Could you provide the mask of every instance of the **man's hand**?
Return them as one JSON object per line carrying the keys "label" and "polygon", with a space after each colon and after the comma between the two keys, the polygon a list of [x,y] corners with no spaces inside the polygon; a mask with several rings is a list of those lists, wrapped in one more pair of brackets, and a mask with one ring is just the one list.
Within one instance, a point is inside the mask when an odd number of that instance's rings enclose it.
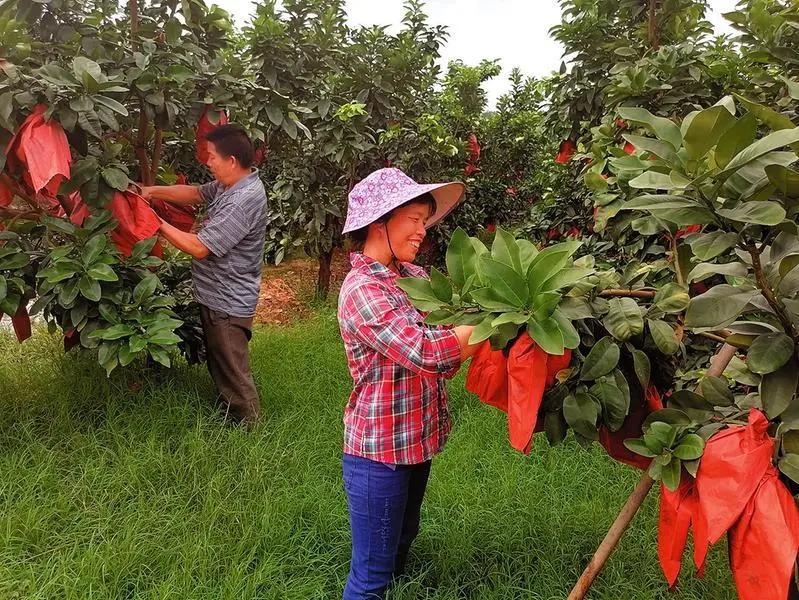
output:
{"label": "man's hand", "polygon": [[172,185],[170,186],[141,186],[141,195],[146,201],[161,200],[178,205],[193,205],[200,204],[202,200],[198,187],[189,185]]}
{"label": "man's hand", "polygon": [[148,202],[150,202],[154,199],[153,194],[154,186],[139,186],[140,191],[140,195]]}

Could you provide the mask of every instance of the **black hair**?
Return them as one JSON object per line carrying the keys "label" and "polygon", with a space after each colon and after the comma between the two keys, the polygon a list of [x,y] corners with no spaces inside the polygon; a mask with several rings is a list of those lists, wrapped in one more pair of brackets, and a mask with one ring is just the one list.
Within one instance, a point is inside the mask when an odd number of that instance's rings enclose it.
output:
{"label": "black hair", "polygon": [[[393,209],[375,221],[377,223],[384,223],[388,221],[396,210],[414,204],[427,204],[431,217],[437,210],[437,203],[433,195],[429,192],[412,199]],[[348,233],[348,236],[355,248],[362,249],[366,241],[368,234],[369,225]]]}
{"label": "black hair", "polygon": [[221,155],[227,157],[234,156],[242,168],[249,168],[253,165],[254,150],[253,145],[243,128],[235,124],[224,124],[215,128],[205,135],[205,139],[209,142],[213,143],[216,151]]}

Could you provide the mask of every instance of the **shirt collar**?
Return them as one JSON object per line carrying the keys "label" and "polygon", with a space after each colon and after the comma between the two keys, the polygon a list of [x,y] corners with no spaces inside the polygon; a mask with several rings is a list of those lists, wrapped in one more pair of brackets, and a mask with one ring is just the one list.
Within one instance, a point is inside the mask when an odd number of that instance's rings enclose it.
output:
{"label": "shirt collar", "polygon": [[242,188],[250,184],[254,180],[259,178],[259,172],[257,168],[251,167],[251,172],[240,179],[238,181],[228,188],[223,188],[225,192],[231,192],[238,189]]}
{"label": "shirt collar", "polygon": [[361,252],[354,252],[350,254],[350,261],[353,269],[361,270],[382,279],[394,279],[398,277],[410,277],[414,276],[412,271],[407,264],[403,262],[399,263],[401,274],[399,275],[378,261],[365,255]]}

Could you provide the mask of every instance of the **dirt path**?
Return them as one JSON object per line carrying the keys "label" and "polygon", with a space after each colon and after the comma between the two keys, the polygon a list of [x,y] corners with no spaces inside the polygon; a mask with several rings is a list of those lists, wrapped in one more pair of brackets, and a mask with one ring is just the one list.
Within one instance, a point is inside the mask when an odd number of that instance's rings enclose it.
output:
{"label": "dirt path", "polygon": [[[262,285],[254,322],[264,324],[287,324],[310,313],[314,293],[319,263],[314,259],[296,259],[284,262],[277,266],[265,266],[263,273]],[[343,252],[339,251],[334,254],[332,265],[331,289],[328,301],[334,305],[340,285],[349,269],[349,262]]]}

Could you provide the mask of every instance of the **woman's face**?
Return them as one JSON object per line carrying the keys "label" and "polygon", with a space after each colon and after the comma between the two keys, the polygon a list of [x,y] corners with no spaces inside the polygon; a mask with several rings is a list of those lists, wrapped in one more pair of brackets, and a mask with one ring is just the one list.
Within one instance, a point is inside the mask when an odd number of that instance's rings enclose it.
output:
{"label": "woman's face", "polygon": [[385,225],[386,233],[392,249],[398,260],[402,262],[413,262],[426,235],[426,230],[425,226],[430,216],[430,205],[425,202],[407,204],[395,210]]}

